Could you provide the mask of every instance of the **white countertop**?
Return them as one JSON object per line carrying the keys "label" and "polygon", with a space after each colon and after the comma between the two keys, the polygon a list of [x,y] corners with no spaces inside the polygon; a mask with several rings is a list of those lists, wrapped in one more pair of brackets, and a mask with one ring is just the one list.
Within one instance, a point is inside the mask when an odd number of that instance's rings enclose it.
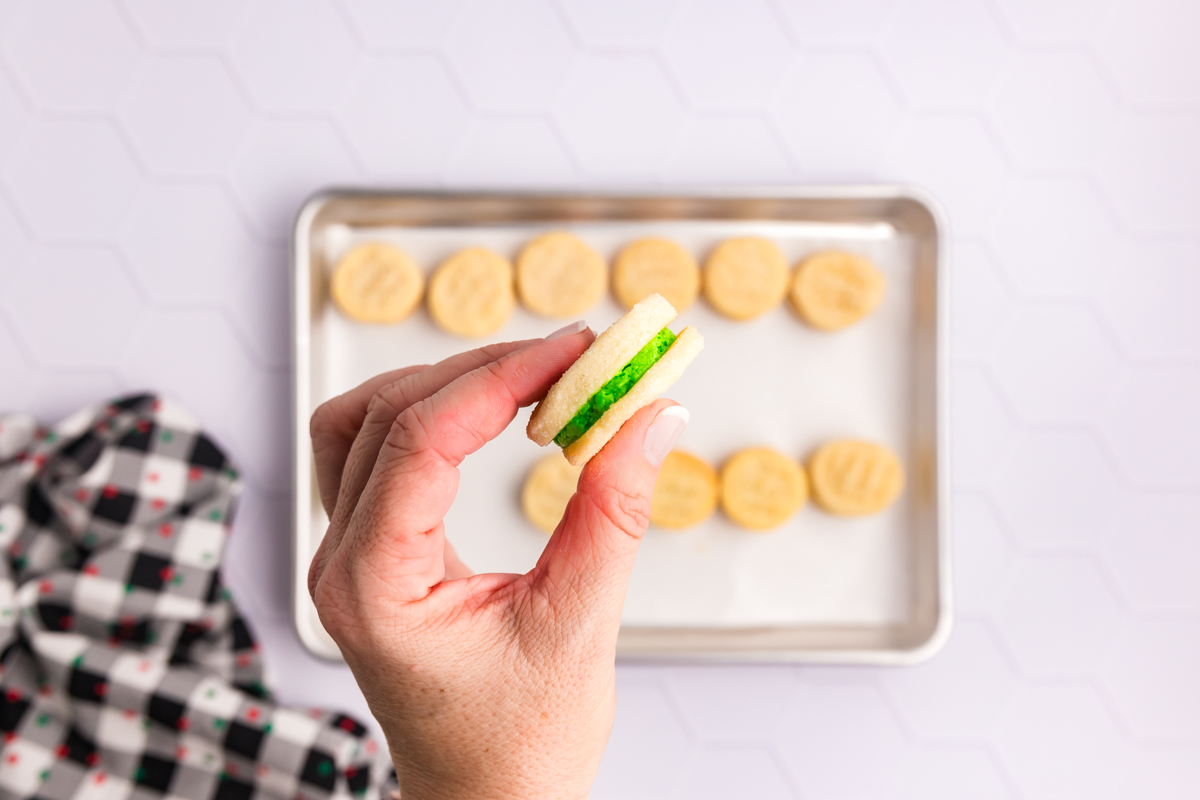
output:
{"label": "white countertop", "polygon": [[284,700],[366,711],[348,670],[309,658],[292,633],[288,606],[286,242],[291,218],[304,196],[327,185],[540,187],[898,181],[924,186],[945,204],[951,228],[955,632],[942,653],[920,668],[620,667],[618,722],[594,794],[595,798],[1169,798],[1200,797],[1200,79],[1200,5],[1193,0],[635,0],[355,1],[302,0],[60,3],[1,1],[0,6],[0,407],[31,410],[47,421],[120,391],[151,386],[181,399],[220,439],[249,478],[225,573],[265,645],[267,663]]}

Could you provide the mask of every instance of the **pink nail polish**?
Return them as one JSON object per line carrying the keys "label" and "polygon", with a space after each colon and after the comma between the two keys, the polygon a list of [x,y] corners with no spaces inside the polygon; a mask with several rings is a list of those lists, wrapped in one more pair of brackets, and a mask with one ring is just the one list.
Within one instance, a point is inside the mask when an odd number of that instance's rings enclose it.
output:
{"label": "pink nail polish", "polygon": [[582,332],[588,326],[585,320],[579,320],[563,327],[546,336],[544,339],[546,341]]}
{"label": "pink nail polish", "polygon": [[660,411],[647,430],[644,445],[644,455],[653,466],[661,465],[686,427],[690,419],[690,415],[687,409],[681,406],[671,406]]}

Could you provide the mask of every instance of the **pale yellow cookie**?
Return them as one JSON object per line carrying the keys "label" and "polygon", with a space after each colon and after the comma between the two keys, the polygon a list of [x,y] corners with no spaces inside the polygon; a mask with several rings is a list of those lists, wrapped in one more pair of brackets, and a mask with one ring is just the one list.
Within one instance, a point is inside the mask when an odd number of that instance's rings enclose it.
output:
{"label": "pale yellow cookie", "polygon": [[790,292],[790,301],[797,313],[807,322],[817,328],[825,330],[837,330],[856,323],[874,310],[881,302],[885,289],[885,278],[876,267],[864,257],[840,251],[824,251],[807,256],[797,267]]}
{"label": "pale yellow cookie", "polygon": [[633,242],[623,248],[615,259],[613,270],[613,291],[619,303],[628,310],[646,297],[656,293],[664,297],[680,313],[696,299],[700,288],[700,273],[698,265],[690,253],[674,242],[669,240],[648,238]]}
{"label": "pale yellow cookie", "polygon": [[743,527],[756,530],[765,530],[776,527],[792,516],[806,501],[808,493],[807,479],[801,466],[791,459],[769,448],[749,448],[736,454],[725,463],[720,473],[720,493],[722,506],[725,512],[734,522]]}
{"label": "pale yellow cookie", "polygon": [[903,467],[895,454],[884,446],[864,441],[840,440],[827,443],[818,449],[809,462],[809,469],[814,501],[824,510],[837,515],[864,515],[876,513],[890,506],[902,491],[905,481]]}
{"label": "pale yellow cookie", "polygon": [[341,259],[333,273],[330,286],[331,295],[340,309],[351,318],[366,323],[397,323],[406,318],[419,303],[424,289],[424,275],[415,262],[406,254],[394,247],[380,243],[365,243],[355,247]]}
{"label": "pale yellow cookie", "polygon": [[607,287],[607,266],[603,258],[591,247],[575,235],[565,232],[552,232],[537,237],[525,245],[516,261],[517,291],[522,303],[531,311],[542,316],[559,318],[576,316],[593,306],[603,295]]}
{"label": "pale yellow cookie", "polygon": [[754,318],[778,305],[786,295],[789,272],[787,263],[782,253],[774,243],[758,237],[746,237],[725,240],[711,252],[706,261],[703,280],[705,297],[718,312],[734,320],[743,321]]}
{"label": "pale yellow cookie", "polygon": [[442,262],[431,277],[428,292],[428,304],[431,315],[437,324],[450,333],[465,337],[482,337],[495,332],[506,322],[514,307],[513,269],[509,261],[493,251],[480,247],[473,247],[458,252]]}
{"label": "pale yellow cookie", "polygon": [[553,533],[564,513],[570,499],[575,492],[582,466],[571,466],[560,451],[545,457],[536,463],[527,476],[521,495],[522,508],[529,520],[537,527],[548,534]]}
{"label": "pale yellow cookie", "polygon": [[718,477],[716,471],[706,462],[686,452],[672,450],[664,460],[653,490],[650,521],[657,526],[673,529],[687,528],[701,522],[710,516],[715,509],[718,499]]}

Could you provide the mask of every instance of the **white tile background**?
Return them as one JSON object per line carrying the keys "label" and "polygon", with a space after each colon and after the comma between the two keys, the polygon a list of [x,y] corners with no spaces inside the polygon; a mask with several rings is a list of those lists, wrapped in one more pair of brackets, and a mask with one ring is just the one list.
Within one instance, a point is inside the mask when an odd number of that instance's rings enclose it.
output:
{"label": "white tile background", "polygon": [[285,699],[363,709],[348,671],[308,658],[291,634],[288,609],[286,243],[290,218],[303,197],[328,183],[402,186],[677,186],[700,182],[907,181],[928,187],[947,207],[952,228],[954,489],[958,628],[941,656],[916,669],[621,668],[619,717],[594,795],[598,798],[1079,798],[1200,796],[1200,6],[1197,0],[420,0],[110,1],[0,0],[0,407],[32,409],[47,421],[118,391],[152,386],[184,400],[227,446],[250,479],[226,573],[260,634]]}

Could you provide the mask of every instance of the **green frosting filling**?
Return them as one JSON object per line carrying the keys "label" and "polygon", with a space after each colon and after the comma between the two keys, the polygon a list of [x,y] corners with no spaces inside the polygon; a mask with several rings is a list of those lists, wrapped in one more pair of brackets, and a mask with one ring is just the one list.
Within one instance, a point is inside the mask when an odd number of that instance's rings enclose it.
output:
{"label": "green frosting filling", "polygon": [[668,328],[664,328],[648,343],[612,378],[593,394],[555,437],[553,441],[561,447],[565,447],[575,442],[615,403],[626,395],[629,391],[675,342],[677,336]]}

